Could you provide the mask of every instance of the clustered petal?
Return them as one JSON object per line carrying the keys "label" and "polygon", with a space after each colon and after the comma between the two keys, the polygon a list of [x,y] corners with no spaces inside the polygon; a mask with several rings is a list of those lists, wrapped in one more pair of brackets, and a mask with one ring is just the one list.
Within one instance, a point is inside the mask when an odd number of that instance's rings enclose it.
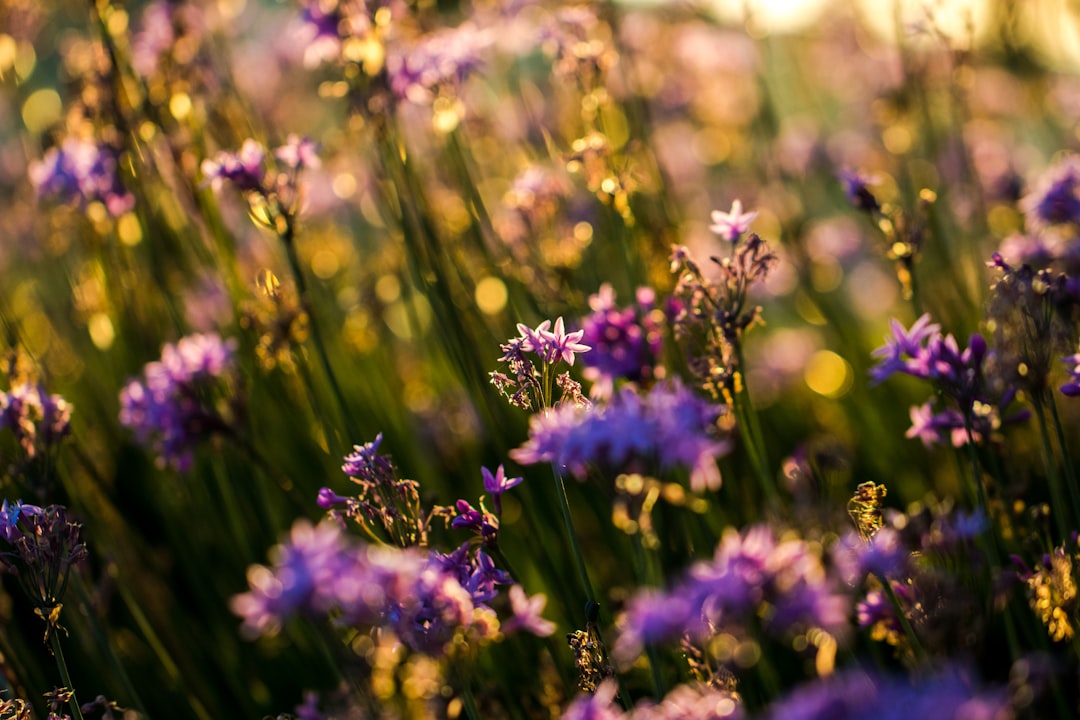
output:
{"label": "clustered petal", "polygon": [[606,404],[585,407],[566,404],[534,415],[530,421],[529,440],[510,454],[512,459],[525,465],[548,462],[582,477],[592,465],[625,470],[636,464],[655,462],[664,470],[678,466],[691,468],[691,487],[696,491],[719,488],[721,478],[715,460],[730,450],[730,441],[715,434],[716,419],[724,412],[723,407],[703,401],[677,381],[656,386],[642,396],[629,387],[624,388]]}
{"label": "clustered petal", "polygon": [[234,371],[234,342],[222,340],[217,334],[195,334],[183,338],[175,344],[167,344],[163,347],[161,359],[147,364],[141,378],[131,380],[120,394],[120,422],[134,432],[137,440],[156,451],[159,465],[169,465],[182,472],[190,468],[195,446],[207,435],[227,430],[228,420],[214,400],[214,388],[228,380]]}

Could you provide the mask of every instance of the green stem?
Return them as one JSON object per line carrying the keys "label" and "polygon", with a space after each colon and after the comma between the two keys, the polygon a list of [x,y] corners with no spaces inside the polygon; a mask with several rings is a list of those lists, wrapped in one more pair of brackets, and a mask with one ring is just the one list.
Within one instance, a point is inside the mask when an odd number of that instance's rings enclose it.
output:
{"label": "green stem", "polygon": [[574,558],[577,572],[588,604],[596,604],[596,599],[589,578],[583,555],[578,544],[573,525],[563,477],[552,464],[552,469],[558,498],[566,532],[572,554]]}
{"label": "green stem", "polygon": [[470,688],[466,685],[462,691],[461,697],[463,704],[465,713],[469,720],[480,720],[480,715],[474,697]]}
{"label": "green stem", "polygon": [[1032,399],[1039,428],[1044,460],[1048,477],[1048,481],[1054,506],[1052,511],[1059,534],[1059,539],[1065,539],[1068,535],[1070,523],[1075,513],[1069,513],[1070,517],[1066,519],[1066,512],[1070,507],[1066,497],[1056,463],[1055,455],[1051,442],[1045,415],[1045,408],[1041,397],[1037,395]]}
{"label": "green stem", "polygon": [[921,660],[925,658],[925,652],[904,610],[896,593],[888,579],[882,575],[876,576],[883,586],[888,597],[893,607],[898,619],[911,647],[912,651],[916,658]]}
{"label": "green stem", "polygon": [[54,656],[56,660],[62,683],[71,693],[69,703],[72,713],[73,720],[84,720],[79,704],[76,698],[74,686],[71,680],[62,650],[57,629],[53,627],[50,636],[50,641]]}
{"label": "green stem", "polygon": [[308,287],[296,248],[293,225],[291,218],[280,236],[286,250],[288,260],[297,288],[301,306],[308,313],[311,336],[323,371],[331,387],[332,392],[338,405],[349,438],[354,439],[359,437],[359,429],[353,418],[340,385],[331,365],[328,352],[320,329],[320,325],[315,317]]}
{"label": "green stem", "polygon": [[1062,464],[1064,471],[1066,485],[1072,504],[1074,515],[1074,521],[1080,522],[1080,488],[1078,488],[1076,475],[1064,433],[1064,429],[1052,394],[1048,393],[1047,403],[1051,412],[1051,419],[1055,430],[1055,434],[1062,454]]}

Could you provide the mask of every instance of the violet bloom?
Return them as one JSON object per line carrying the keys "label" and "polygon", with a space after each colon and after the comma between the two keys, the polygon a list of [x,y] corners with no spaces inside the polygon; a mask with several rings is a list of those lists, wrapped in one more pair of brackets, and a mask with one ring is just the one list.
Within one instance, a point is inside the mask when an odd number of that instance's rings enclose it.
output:
{"label": "violet bloom", "polygon": [[229,413],[214,400],[215,390],[226,384],[234,372],[234,342],[223,340],[215,334],[195,334],[183,338],[174,345],[168,343],[163,347],[161,360],[146,364],[142,378],[131,380],[120,394],[120,422],[133,431],[137,440],[157,453],[157,463],[163,467],[168,465],[183,473],[191,467],[195,447],[204,438],[212,434],[229,431]]}
{"label": "violet bloom", "polygon": [[1080,222],[1080,158],[1074,155],[1069,155],[1047,170],[1037,181],[1035,189],[1020,201],[1020,207],[1025,213],[1028,226],[1036,230],[1049,226]]}
{"label": "violet bloom", "polygon": [[712,211],[711,218],[713,223],[709,228],[712,232],[734,244],[738,242],[741,236],[749,230],[749,226],[758,215],[757,211],[743,213],[741,200],[735,199],[729,212],[724,212],[717,210]]}
{"label": "violet bloom", "polygon": [[970,674],[955,666],[931,675],[922,675],[914,684],[906,678],[869,674],[861,670],[849,670],[804,685],[773,704],[764,717],[768,720],[853,720],[867,718],[878,720],[903,720],[910,717],[925,720],[996,720],[1013,717],[1005,688],[980,692],[971,685]]}
{"label": "violet bloom", "polygon": [[135,199],[121,183],[118,173],[117,153],[111,148],[69,136],[59,147],[51,147],[40,161],[31,163],[28,174],[40,197],[47,197],[74,204],[82,208],[93,202],[101,202],[112,216],[119,216],[134,208]]}
{"label": "violet bloom", "polygon": [[583,407],[566,404],[538,413],[531,418],[528,442],[509,454],[516,461],[525,465],[548,462],[582,477],[590,464],[624,471],[640,464],[657,463],[662,470],[678,466],[691,468],[691,487],[696,492],[718,489],[721,478],[715,460],[730,450],[730,440],[714,435],[716,421],[725,409],[702,400],[676,381],[656,386],[643,396],[627,386],[606,404]]}
{"label": "violet bloom", "polygon": [[60,396],[48,394],[40,384],[22,383],[5,392],[0,391],[0,428],[10,430],[28,458],[33,458],[57,444],[69,434],[72,406]]}
{"label": "violet bloom", "polygon": [[671,591],[662,594],[652,589],[631,600],[621,622],[622,632],[613,653],[621,662],[631,662],[639,656],[645,644],[688,634],[693,638],[701,638],[728,627],[745,627],[761,622],[766,633],[782,638],[817,627],[839,638],[846,632],[848,603],[844,596],[833,589],[819,557],[801,539],[777,541],[770,526],[754,526],[742,534],[730,528],[724,535],[712,561],[697,563]]}
{"label": "violet bloom", "polygon": [[609,284],[605,284],[588,300],[593,312],[582,320],[582,342],[593,349],[583,357],[584,377],[593,381],[592,396],[603,398],[610,397],[617,379],[624,379],[634,382],[643,382],[655,379],[662,369],[658,366],[661,352],[663,314],[656,306],[654,292],[648,288],[640,288],[637,292],[637,303],[622,309],[615,308],[615,293]]}
{"label": "violet bloom", "polygon": [[501,497],[503,493],[523,482],[523,477],[506,478],[503,465],[500,465],[493,475],[486,467],[481,467],[484,488],[487,493],[491,495],[496,515],[501,515]]}
{"label": "violet bloom", "polygon": [[424,509],[420,500],[419,485],[416,481],[399,477],[392,459],[377,452],[384,436],[380,432],[373,442],[354,446],[354,452],[344,456],[342,470],[359,488],[358,495],[347,497],[338,495],[329,488],[321,488],[319,495],[320,506],[331,510],[330,515],[339,519],[350,519],[370,534],[376,534],[381,530],[387,534],[391,542],[400,547],[425,545],[432,515],[445,509],[437,507],[430,511]]}
{"label": "violet bloom", "polygon": [[847,200],[853,207],[861,211],[872,213],[880,211],[881,207],[876,198],[868,187],[869,181],[861,175],[851,170],[841,170],[839,177]]}
{"label": "violet bloom", "polygon": [[439,30],[426,36],[412,46],[399,46],[391,48],[386,59],[386,67],[390,89],[400,98],[419,104],[430,104],[445,87],[456,93],[456,88],[483,64],[482,56],[492,43],[493,38],[488,31],[476,28],[473,24],[466,22],[458,27]]}
{"label": "violet bloom", "polygon": [[248,569],[249,591],[231,599],[231,609],[245,621],[241,632],[248,638],[277,634],[287,618],[304,610],[329,612],[337,601],[332,594],[336,580],[353,567],[354,563],[347,550],[347,542],[338,526],[327,521],[315,527],[304,519],[294,524],[287,542],[275,547],[272,553],[274,568],[256,565]]}
{"label": "violet bloom", "polygon": [[513,616],[503,624],[502,629],[504,633],[509,634],[520,631],[528,632],[540,637],[547,637],[553,634],[556,627],[554,623],[543,618],[541,614],[546,604],[547,599],[545,595],[541,593],[528,597],[521,585],[513,585],[509,591],[509,598],[511,602]]}
{"label": "violet bloom", "polygon": [[239,152],[220,151],[211,159],[204,160],[201,165],[201,170],[206,180],[216,191],[226,179],[242,191],[261,191],[266,184],[267,171],[265,165],[267,150],[260,142],[250,138],[245,140]]}
{"label": "violet bloom", "polygon": [[43,508],[17,503],[9,506],[5,501],[3,508],[6,512],[3,521],[4,538],[10,543],[11,549],[0,551],[0,564],[19,577],[20,585],[34,606],[35,610],[48,624],[45,637],[59,626],[59,615],[72,568],[84,560],[88,554],[85,544],[80,539],[82,525],[68,520],[66,507],[54,505]]}
{"label": "violet bloom", "polygon": [[1069,381],[1060,387],[1060,391],[1065,395],[1071,397],[1075,397],[1080,396],[1080,354],[1075,354],[1061,359],[1069,368],[1069,373],[1070,377]]}

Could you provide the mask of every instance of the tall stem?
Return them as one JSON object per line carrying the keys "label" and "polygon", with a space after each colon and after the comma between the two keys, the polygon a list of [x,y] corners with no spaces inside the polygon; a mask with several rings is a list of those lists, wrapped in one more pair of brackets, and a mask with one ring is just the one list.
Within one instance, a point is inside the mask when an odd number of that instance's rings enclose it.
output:
{"label": "tall stem", "polygon": [[589,605],[594,605],[596,601],[582,553],[578,544],[573,525],[563,477],[552,464],[552,469],[558,498],[566,532],[581,584]]}
{"label": "tall stem", "polygon": [[295,245],[293,222],[290,218],[280,236],[286,249],[287,257],[297,288],[301,306],[308,315],[312,339],[323,371],[330,385],[350,439],[359,437],[358,427],[354,421],[340,385],[331,365],[328,352],[321,332],[319,323],[315,317],[307,284]]}
{"label": "tall stem", "polygon": [[79,703],[77,701],[74,689],[63,654],[58,633],[56,628],[52,628],[50,635],[51,646],[55,657],[63,686],[71,692],[69,703],[72,713],[73,720],[84,720]]}
{"label": "tall stem", "polygon": [[[1051,442],[1045,415],[1045,408],[1042,396],[1036,395],[1033,400],[1037,420],[1040,432],[1044,461],[1048,478],[1048,482],[1054,506],[1053,513],[1060,540],[1067,537],[1075,512],[1066,499],[1062,481],[1057,467],[1055,455]],[[1069,517],[1065,518],[1068,511]]]}

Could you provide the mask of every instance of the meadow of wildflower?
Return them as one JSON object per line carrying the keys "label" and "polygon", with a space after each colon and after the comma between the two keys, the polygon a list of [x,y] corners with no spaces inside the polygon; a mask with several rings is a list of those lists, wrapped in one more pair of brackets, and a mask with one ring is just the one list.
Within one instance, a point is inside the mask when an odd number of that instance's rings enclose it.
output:
{"label": "meadow of wildflower", "polygon": [[1050,0],[804,3],[704,2],[574,4],[541,0],[56,0],[2,0],[0,21],[0,719],[438,718],[991,720],[1080,717],[1080,156],[1080,11]]}

